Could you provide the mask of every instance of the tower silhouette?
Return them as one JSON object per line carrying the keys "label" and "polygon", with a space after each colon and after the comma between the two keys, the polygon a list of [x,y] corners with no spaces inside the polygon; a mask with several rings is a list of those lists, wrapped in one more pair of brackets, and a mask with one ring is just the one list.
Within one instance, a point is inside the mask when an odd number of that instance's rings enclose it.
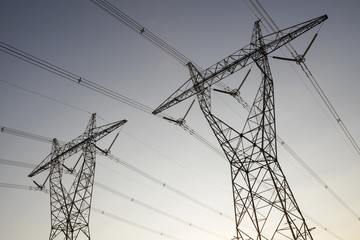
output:
{"label": "tower silhouette", "polygon": [[[235,215],[236,233],[236,239],[247,240],[282,239],[311,240],[312,236],[278,161],[277,154],[274,91],[274,85],[268,60],[268,54],[274,51],[327,19],[325,15],[263,37],[261,32],[260,21],[255,22],[250,44],[203,71],[198,70],[190,61],[187,65],[190,73],[190,79],[161,104],[153,113],[156,114],[192,96],[196,95],[201,109],[205,117],[230,164]],[[247,66],[251,61],[255,63],[261,72],[262,80],[244,127],[241,132],[234,129],[224,121],[213,114],[211,110],[211,86],[222,79]],[[275,38],[267,42],[271,36]]]}
{"label": "tower silhouette", "polygon": [[[76,239],[81,235],[87,239],[90,239],[90,232],[89,225],[91,205],[95,172],[96,158],[96,142],[127,122],[125,120],[119,121],[101,126],[96,128],[96,113],[92,115],[84,133],[70,142],[60,146],[57,139],[53,139],[52,151],[29,175],[30,178],[46,170],[51,170],[43,185],[41,186],[35,182],[39,186],[43,188],[49,178],[50,190],[51,227],[49,240],[58,239],[72,240]],[[70,173],[76,176],[69,190],[66,189],[63,179],[64,168]],[[65,159],[81,151],[82,153],[72,168],[65,166]]]}

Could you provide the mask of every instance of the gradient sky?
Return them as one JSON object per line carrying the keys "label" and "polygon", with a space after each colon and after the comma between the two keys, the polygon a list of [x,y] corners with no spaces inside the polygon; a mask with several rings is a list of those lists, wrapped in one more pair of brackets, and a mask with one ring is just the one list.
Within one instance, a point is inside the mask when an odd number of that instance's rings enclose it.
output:
{"label": "gradient sky", "polygon": [[[223,213],[219,215],[183,197],[104,157],[98,157],[95,181],[112,188],[137,200],[133,201],[94,186],[93,206],[105,213],[92,212],[90,226],[92,239],[175,239],[199,240],[231,239],[235,234],[229,164],[206,146],[178,126],[78,85],[0,51],[0,125],[68,142],[83,132],[92,112],[98,113],[98,124],[128,119],[112,149],[113,154],[197,200]],[[0,4],[0,25],[1,41],[153,108],[159,105],[190,77],[187,69],[151,43],[89,1],[46,1],[2,0]],[[275,88],[277,133],[346,204],[359,216],[360,212],[360,156],[356,155],[328,111],[324,106],[298,65],[282,61],[270,59]],[[360,3],[354,0],[342,1],[291,1],[259,1],[281,29],[325,14],[329,16],[306,58],[306,63],[355,139],[360,142],[360,131],[358,58],[360,37],[359,18]],[[113,4],[199,65],[205,68],[238,50],[249,43],[255,16],[248,1],[234,0],[215,1],[113,0]],[[313,239],[332,240],[338,239],[351,240],[360,238],[360,221],[337,201],[284,149],[279,147],[279,161],[309,226],[317,228],[312,231]],[[50,231],[49,195],[40,192],[0,187],[0,240],[47,239]],[[0,158],[38,164],[51,152],[51,144],[0,133]],[[240,130],[247,116],[245,110],[233,99],[225,95],[213,94],[214,112]],[[31,169],[0,164],[0,182],[30,186],[34,185],[28,175]],[[186,120],[188,125],[219,149],[218,144],[198,106],[194,104]],[[259,72],[254,68],[240,93],[248,103],[252,102],[260,82]],[[291,42],[299,53],[303,52],[318,28]],[[176,119],[182,117],[191,103],[191,98],[165,112]],[[235,89],[246,73],[245,68],[224,82]],[[110,140],[98,143],[105,149]],[[271,55],[288,54],[285,49]],[[138,203],[145,203],[156,211]]]}

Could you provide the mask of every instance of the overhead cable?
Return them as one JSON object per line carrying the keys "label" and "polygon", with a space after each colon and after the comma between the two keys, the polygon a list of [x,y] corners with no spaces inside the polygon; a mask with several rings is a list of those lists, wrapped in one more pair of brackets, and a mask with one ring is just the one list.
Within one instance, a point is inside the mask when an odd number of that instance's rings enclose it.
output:
{"label": "overhead cable", "polygon": [[61,77],[83,86],[88,88],[97,92],[113,99],[121,102],[138,109],[147,113],[152,113],[153,109],[135,100],[129,98],[114,91],[104,87],[83,77],[77,75],[64,69],[54,65],[46,61],[36,57],[19,49],[0,41],[0,51],[11,55],[43,69],[47,71],[51,72]]}
{"label": "overhead cable", "polygon": [[34,164],[28,163],[12,160],[11,160],[0,158],[0,164],[5,164],[5,165],[21,167],[32,169],[36,167],[38,165]]}
{"label": "overhead cable", "polygon": [[30,139],[47,143],[52,143],[53,139],[35,134],[10,128],[4,126],[0,126],[0,132],[6,133],[11,135],[18,136]]}
{"label": "overhead cable", "polygon": [[[75,106],[71,104],[69,104],[59,100],[52,97],[47,96],[43,94],[41,94],[37,92],[27,89],[18,85],[2,79],[0,79],[0,82],[22,90],[28,92],[32,94],[37,95],[39,96],[58,103],[74,109],[79,111],[84,112],[90,115],[93,114],[90,112]],[[97,113],[96,117],[101,119],[105,121],[106,120],[102,119]]]}
{"label": "overhead cable", "polygon": [[179,238],[166,233],[156,230],[152,229],[154,228],[148,228],[150,227],[137,223],[136,223],[127,219],[120,217],[119,216],[109,212],[99,209],[95,207],[92,207],[92,210],[98,213],[109,217],[114,219],[128,224],[136,227],[147,231],[162,237],[165,237],[171,239],[178,240],[182,240]]}
{"label": "overhead cable", "polygon": [[135,172],[149,180],[154,183],[175,193],[192,202],[216,214],[224,217],[231,220],[233,219],[231,217],[216,209],[202,202],[183,192],[172,186],[161,180],[142,170],[134,166],[120,158],[113,155],[109,153],[109,154],[104,155],[107,157],[117,163]]}
{"label": "overhead cable", "polygon": [[[124,160],[110,153],[103,153],[101,150],[97,152],[102,155],[107,157],[115,162],[140,175],[154,183],[181,196],[182,197],[202,207],[216,214],[231,220],[233,219],[231,217],[212,207],[204,203],[185,193],[172,186],[152,175],[138,168]],[[49,139],[49,138],[27,132],[22,131],[13,129],[10,131],[4,131],[4,133],[11,134],[16,131],[16,136],[23,137],[33,140],[36,140],[48,143],[51,143],[51,141],[44,141],[44,139]],[[0,126],[0,128],[9,129],[5,127]],[[4,161],[5,164],[8,163],[11,161]]]}
{"label": "overhead cable", "polygon": [[[92,211],[94,211],[102,215],[110,217],[117,220],[128,224],[142,229],[164,237],[176,240],[181,240],[178,238],[173,236],[157,230],[155,230],[144,225],[137,223],[134,222],[124,218],[122,218],[112,213],[106,212],[105,211],[95,207],[92,207]],[[0,187],[7,188],[20,189],[24,190],[39,191],[46,193],[50,192],[48,191],[50,190],[44,189],[42,189],[38,187],[29,186],[16,184],[6,183],[0,183]]]}
{"label": "overhead cable", "polygon": [[178,51],[170,46],[170,45],[161,39],[130,17],[123,12],[107,1],[103,0],[90,0],[104,10],[109,13],[114,17],[122,22],[133,30],[140,34],[145,38],[154,43],[158,47],[179,61],[184,67],[190,60]]}
{"label": "overhead cable", "polygon": [[125,194],[120,192],[105,185],[100,183],[95,183],[96,186],[101,188],[118,196],[128,200],[134,203],[151,210],[165,216],[174,220],[181,223],[194,228],[201,231],[214,236],[218,237],[222,239],[227,239],[227,238],[216,233],[212,231],[206,229],[190,222],[168,213],[164,211],[149,205],[150,204],[145,203]]}
{"label": "overhead cable", "polygon": [[[180,218],[170,214],[162,210],[156,208],[127,195],[96,181],[95,181],[94,185],[104,190],[112,193],[116,195],[132,202],[136,204],[151,210],[167,217],[171,218],[176,221],[191,227],[201,231],[223,239],[227,238],[195,224],[189,221],[184,220]],[[18,161],[5,159],[0,158],[0,164],[3,164],[12,166],[28,168],[32,169],[38,165]],[[26,186],[13,184],[0,183],[0,187],[9,188],[14,188],[41,191],[41,189],[37,187]]]}
{"label": "overhead cable", "polygon": [[0,187],[7,188],[21,189],[26,190],[39,191],[48,192],[46,191],[41,189],[41,188],[33,186],[28,186],[16,184],[4,183],[0,183]]}
{"label": "overhead cable", "polygon": [[319,175],[314,172],[310,166],[306,164],[306,162],[295,153],[293,149],[291,149],[277,134],[277,137],[280,142],[280,143],[297,161],[322,187],[341,205],[347,210],[356,218],[360,221],[360,217],[338,194],[326,183],[324,181]]}
{"label": "overhead cable", "polygon": [[344,239],[336,234],[331,230],[327,227],[326,227],[317,221],[306,214],[303,215],[307,216],[305,217],[311,220],[313,222],[320,227],[322,227],[320,228],[334,237],[339,240],[344,240]]}

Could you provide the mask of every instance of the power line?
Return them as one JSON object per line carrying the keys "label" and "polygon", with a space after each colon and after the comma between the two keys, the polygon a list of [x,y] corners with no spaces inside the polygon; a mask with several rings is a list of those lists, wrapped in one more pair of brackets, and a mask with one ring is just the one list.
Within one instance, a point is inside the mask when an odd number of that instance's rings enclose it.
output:
{"label": "power line", "polygon": [[55,74],[63,78],[88,88],[113,99],[119,101],[137,109],[147,113],[152,113],[153,109],[137,101],[120,94],[114,91],[104,87],[83,77],[77,75],[64,69],[54,65],[46,61],[36,57],[30,54],[20,50],[5,43],[0,41],[0,51],[8,54],[41,68],[45,70]]}
{"label": "power line", "polygon": [[[178,238],[173,236],[157,230],[155,230],[144,225],[137,223],[134,222],[124,218],[122,218],[114,214],[106,212],[105,211],[95,207],[92,207],[92,210],[102,215],[104,215],[114,219],[128,224],[134,226],[161,236],[176,240],[181,240]],[[0,183],[0,187],[7,188],[18,189],[36,191],[40,191],[46,193],[50,192],[46,189],[41,189],[37,187],[23,185],[6,183]]]}
{"label": "power line", "polygon": [[329,185],[325,183],[323,179],[317,174],[305,163],[303,159],[298,156],[294,151],[294,150],[289,147],[278,135],[277,137],[280,142],[280,143],[297,161],[322,187],[341,205],[347,210],[356,218],[360,221],[360,218],[358,214],[338,195]]}
{"label": "power line", "polygon": [[303,70],[306,74],[309,79],[326,106],[329,110],[331,114],[339,125],[342,131],[351,144],[358,155],[357,156],[358,160],[360,160],[359,155],[360,157],[360,148],[348,129],[338,114],[334,107],[331,103],[328,98],[325,94],[313,75],[305,63],[302,63],[301,66]]}
{"label": "power line", "polygon": [[[1,82],[10,86],[17,88],[35,95],[37,95],[41,97],[45,98],[54,102],[61,104],[79,111],[84,112],[90,115],[93,114],[90,112],[85,110],[70,104],[64,102],[54,98],[39,93],[25,88],[13,83],[0,79],[0,83]],[[103,120],[105,119],[103,119],[97,115],[96,117],[101,119]]]}
{"label": "power line", "polygon": [[[205,70],[190,59],[167,43],[156,35],[126,14],[112,4],[105,0],[90,0],[95,4],[117,19],[122,22],[136,32],[162,50],[171,56],[181,64],[186,67],[189,62],[192,62],[195,67],[201,71]],[[224,86],[224,84],[220,82],[220,86]]]}
{"label": "power line", "polygon": [[53,139],[35,134],[26,132],[24,131],[14,129],[3,126],[0,126],[0,132],[6,133],[12,135],[27,138],[33,140],[40,141],[46,143],[52,143]]}
{"label": "power line", "polygon": [[165,216],[183,224],[209,234],[223,239],[227,239],[227,238],[216,233],[212,231],[206,229],[190,222],[182,219],[166,212],[149,205],[150,204],[145,203],[125,194],[120,192],[105,185],[100,183],[96,183],[95,185],[105,190],[123,198],[139,205],[146,208]]}
{"label": "power line", "polygon": [[122,22],[133,30],[140,34],[145,38],[152,42],[158,47],[174,58],[180,63],[185,66],[191,60],[186,57],[181,53],[172,47],[167,43],[158,37],[140,24],[120,10],[110,3],[104,0],[90,0],[104,10],[109,13],[114,17]]}
{"label": "power line", "polygon": [[158,231],[141,224],[137,223],[134,222],[127,219],[122,218],[114,214],[106,212],[95,207],[92,207],[92,210],[101,214],[109,217],[114,219],[128,224],[142,229],[157,235],[168,238],[176,240],[181,240],[177,237],[175,237],[166,233]]}
{"label": "power line", "polygon": [[0,158],[0,164],[3,164],[11,166],[22,167],[26,168],[33,169],[38,165],[35,164],[27,163],[19,161],[11,160]]}
{"label": "power line", "polygon": [[105,155],[110,159],[119,164],[140,175],[154,183],[173,192],[194,203],[216,214],[224,217],[232,221],[231,217],[216,209],[202,202],[183,192],[163,181],[140,169],[134,166],[120,158],[110,154]]}
{"label": "power line", "polygon": [[[132,138],[144,146],[150,149],[158,154],[163,157],[174,163],[176,165],[180,167],[193,174],[204,181],[211,184],[219,189],[224,190],[224,189],[213,182],[211,182],[203,177],[198,173],[192,170],[191,168],[187,167],[184,165],[161,152],[152,146],[146,143],[134,136],[133,136],[125,131],[123,131],[124,133],[125,134]],[[220,157],[221,157],[225,160],[223,153],[219,150],[217,149],[213,149],[214,152],[218,152]],[[184,125],[186,126],[183,126],[183,129],[189,132],[189,134],[192,134],[191,129],[187,130],[188,125]],[[207,146],[209,146],[205,143],[202,143]],[[197,140],[201,141],[200,139]]]}
{"label": "power line", "polygon": [[21,189],[26,190],[38,191],[42,191],[46,193],[49,191],[47,190],[42,190],[41,188],[33,186],[28,186],[16,184],[4,183],[0,183],[0,187],[7,188]]}
{"label": "power line", "polygon": [[343,240],[343,238],[342,238],[336,234],[331,230],[320,223],[314,219],[312,218],[308,215],[304,214],[306,217],[307,218],[309,219],[324,230],[325,231],[334,237],[339,240]]}

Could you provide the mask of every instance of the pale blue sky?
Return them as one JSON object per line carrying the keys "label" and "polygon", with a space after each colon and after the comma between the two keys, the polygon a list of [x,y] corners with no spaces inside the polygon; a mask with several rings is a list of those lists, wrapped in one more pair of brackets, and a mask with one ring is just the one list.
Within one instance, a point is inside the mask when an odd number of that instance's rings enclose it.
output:
{"label": "pale blue sky", "polygon": [[[0,51],[0,125],[49,137],[68,141],[82,133],[93,111],[103,119],[98,119],[98,124],[124,119],[128,120],[112,150],[114,155],[232,218],[233,212],[229,164],[203,144],[179,127],[85,88]],[[157,107],[184,82],[189,78],[188,70],[171,57],[89,1],[46,1],[2,0],[0,4],[0,41],[15,47],[153,108]],[[277,132],[287,143],[344,202],[360,216],[360,157],[356,156],[326,109],[318,103],[319,99],[298,65],[270,59],[275,86]],[[356,140],[360,142],[359,84],[358,66],[360,32],[358,14],[360,7],[359,1],[277,1],[259,1],[281,29],[325,14],[329,16],[307,56],[306,63]],[[113,4],[202,67],[206,68],[249,43],[255,16],[249,8],[249,1],[233,0],[218,1],[112,0]],[[206,230],[202,231],[95,186],[92,206],[127,220],[179,239],[231,239],[236,232],[233,221],[212,212],[103,157],[98,157],[95,181],[110,187],[164,212]],[[279,147],[279,160],[298,203],[310,227],[317,227],[312,232],[314,239],[333,240],[337,239],[352,240],[360,238],[359,221],[333,198],[289,153]],[[48,239],[50,228],[49,195],[34,191],[0,188],[0,240]],[[158,234],[92,211],[90,226],[92,239],[170,239]],[[37,164],[51,152],[51,145],[0,133],[0,158]],[[214,112],[220,113],[224,120],[241,129],[247,112],[232,99],[224,95],[214,94]],[[0,183],[34,185],[27,176],[31,169],[0,164]],[[219,149],[218,144],[196,103],[185,122]],[[260,82],[259,73],[255,68],[243,88],[242,95],[248,103],[252,102]],[[293,45],[299,53],[303,52],[318,28],[294,40]],[[175,118],[181,118],[190,104],[191,99],[165,112]],[[235,89],[246,73],[244,69],[224,82]],[[68,104],[72,107],[59,103],[5,83],[11,83]],[[106,141],[99,145],[106,147]],[[279,51],[272,55],[281,55]]]}

